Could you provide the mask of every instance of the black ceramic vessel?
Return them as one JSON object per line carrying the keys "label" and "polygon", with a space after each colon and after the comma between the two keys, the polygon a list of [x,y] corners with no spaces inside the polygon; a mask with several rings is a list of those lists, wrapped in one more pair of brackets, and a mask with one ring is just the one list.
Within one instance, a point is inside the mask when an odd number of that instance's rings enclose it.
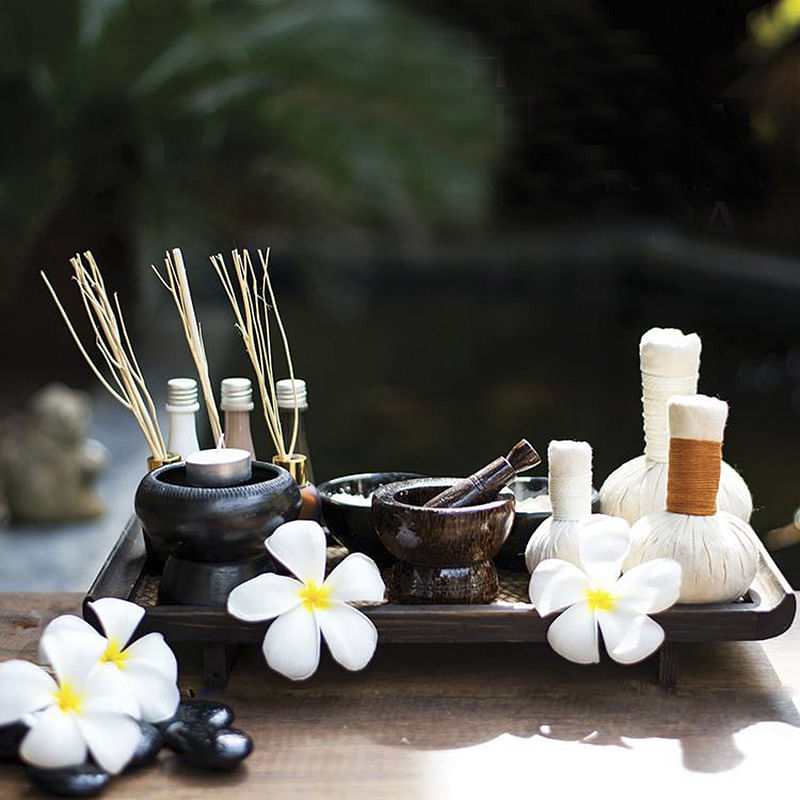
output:
{"label": "black ceramic vessel", "polygon": [[217,488],[187,486],[184,463],[165,466],[144,476],[136,492],[135,509],[145,533],[157,548],[167,554],[160,583],[159,602],[224,607],[230,590],[240,583],[273,567],[263,546],[264,539],[283,523],[297,518],[301,505],[300,493],[296,483],[286,470],[274,465],[253,461],[251,479],[240,486]]}
{"label": "black ceramic vessel", "polygon": [[367,500],[361,504],[349,501],[343,495],[366,498],[380,486],[421,476],[417,473],[397,472],[373,472],[345,476],[326,481],[318,486],[322,504],[322,512],[325,523],[332,537],[350,551],[362,553],[370,557],[381,566],[386,566],[394,560],[382,544],[375,530],[371,500]]}
{"label": "black ceramic vessel", "polygon": [[[525,562],[525,550],[531,536],[543,521],[552,515],[550,510],[528,511],[520,508],[520,504],[527,499],[549,494],[549,483],[547,477],[517,477],[507,486],[514,494],[516,501],[514,521],[509,535],[495,558],[496,566],[527,573]],[[600,499],[598,491],[592,488],[592,513],[599,512]]]}
{"label": "black ceramic vessel", "polygon": [[388,581],[390,602],[411,603],[489,603],[496,597],[499,589],[497,573],[492,560],[509,534],[514,517],[514,495],[505,489],[497,500],[479,505],[455,508],[423,508],[423,504],[454,483],[456,479],[438,478],[421,478],[390,484],[377,489],[373,497],[373,514],[378,535],[386,548],[398,561],[392,568]]}

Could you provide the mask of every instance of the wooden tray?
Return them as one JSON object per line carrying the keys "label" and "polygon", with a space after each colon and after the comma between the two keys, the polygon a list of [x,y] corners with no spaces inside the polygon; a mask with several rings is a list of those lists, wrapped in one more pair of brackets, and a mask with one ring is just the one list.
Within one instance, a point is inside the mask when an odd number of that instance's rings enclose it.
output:
{"label": "wooden tray", "polygon": [[[222,687],[226,683],[237,644],[262,642],[266,623],[245,623],[229,616],[224,610],[190,606],[160,605],[157,600],[159,575],[148,572],[143,538],[138,521],[132,518],[116,543],[84,600],[84,617],[88,600],[111,596],[134,601],[146,608],[141,632],[159,631],[172,643],[190,642],[202,644],[205,682],[210,687]],[[388,604],[361,608],[374,621],[382,642],[410,643],[543,642],[552,617],[544,621],[532,608],[527,595],[528,575],[499,569],[501,588],[499,599],[488,605],[410,605]],[[663,685],[674,685],[677,676],[674,643],[737,640],[760,640],[775,637],[789,628],[795,616],[796,600],[792,590],[762,545],[758,572],[746,596],[734,603],[713,605],[679,605],[654,616],[666,632],[666,641],[657,654],[658,680]],[[329,560],[338,560],[347,552],[341,548],[329,548]]]}

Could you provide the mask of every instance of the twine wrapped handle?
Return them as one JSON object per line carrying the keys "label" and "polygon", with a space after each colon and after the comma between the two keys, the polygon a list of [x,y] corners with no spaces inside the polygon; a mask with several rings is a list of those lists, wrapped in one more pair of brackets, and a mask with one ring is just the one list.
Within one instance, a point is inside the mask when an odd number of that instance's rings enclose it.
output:
{"label": "twine wrapped handle", "polygon": [[711,516],[717,513],[717,496],[719,488],[722,454],[722,442],[677,438],[670,438],[669,465],[666,509],[672,513],[699,516]]}
{"label": "twine wrapped handle", "polygon": [[552,440],[548,447],[548,484],[553,520],[576,521],[591,515],[592,472],[592,450],[588,442],[565,440]]}
{"label": "twine wrapped handle", "polygon": [[670,438],[666,510],[672,513],[696,516],[711,516],[717,513],[717,497],[720,483],[723,433],[728,413],[728,404],[721,400],[701,395],[688,397],[672,397],[668,403]]}

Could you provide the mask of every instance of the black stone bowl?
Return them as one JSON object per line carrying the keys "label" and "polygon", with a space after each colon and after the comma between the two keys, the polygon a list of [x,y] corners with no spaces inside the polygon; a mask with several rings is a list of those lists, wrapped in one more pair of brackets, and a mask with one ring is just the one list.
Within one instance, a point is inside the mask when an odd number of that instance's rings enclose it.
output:
{"label": "black stone bowl", "polygon": [[510,533],[514,514],[514,497],[510,491],[504,489],[496,500],[478,505],[454,508],[425,508],[424,503],[454,483],[456,479],[440,478],[419,478],[379,487],[373,496],[374,519],[379,538],[390,553],[398,559],[388,578],[389,599],[394,602],[419,603],[489,603],[496,597],[499,587],[497,574],[492,560]]}
{"label": "black stone bowl", "polygon": [[[508,485],[515,497],[516,503],[514,520],[511,532],[495,558],[495,562],[498,566],[508,569],[526,572],[525,557],[525,550],[530,537],[543,521],[552,515],[550,511],[528,511],[520,510],[519,503],[529,498],[548,494],[548,477],[517,477]],[[600,499],[597,490],[592,489],[592,512],[599,512]]]}
{"label": "black stone bowl", "polygon": [[135,498],[135,509],[145,533],[157,548],[168,554],[160,583],[161,602],[224,607],[229,591],[236,585],[270,568],[271,564],[264,547],[264,541],[280,524],[297,518],[301,505],[300,493],[296,483],[287,471],[275,465],[253,461],[251,480],[239,486],[219,488],[187,486],[184,463],[164,466],[146,475],[138,487]]}
{"label": "black stone bowl", "polygon": [[417,473],[399,472],[374,472],[344,476],[327,481],[317,486],[321,498],[323,518],[332,537],[351,552],[360,552],[370,557],[383,567],[394,560],[381,543],[376,533],[370,499],[363,504],[357,504],[333,496],[339,494],[344,494],[366,498],[380,486],[421,476]]}

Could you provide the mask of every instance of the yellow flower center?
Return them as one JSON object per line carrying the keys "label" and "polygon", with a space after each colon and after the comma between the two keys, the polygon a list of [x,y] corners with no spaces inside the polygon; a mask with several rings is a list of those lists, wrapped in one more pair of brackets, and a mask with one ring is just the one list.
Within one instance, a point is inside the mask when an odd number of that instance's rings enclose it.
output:
{"label": "yellow flower center", "polygon": [[128,654],[121,650],[119,641],[114,638],[109,638],[107,647],[100,659],[101,663],[114,663],[120,670],[124,669],[128,658]]}
{"label": "yellow flower center", "polygon": [[300,591],[299,596],[303,602],[303,606],[310,612],[316,609],[326,609],[331,605],[330,596],[330,589],[324,585],[318,586],[312,581],[308,581]]}
{"label": "yellow flower center", "polygon": [[75,691],[70,683],[64,682],[54,696],[59,709],[64,713],[72,711],[79,715],[82,709],[83,699],[82,695]]}
{"label": "yellow flower center", "polygon": [[600,589],[588,589],[585,593],[589,606],[592,611],[611,611],[615,606],[617,599],[607,591]]}

